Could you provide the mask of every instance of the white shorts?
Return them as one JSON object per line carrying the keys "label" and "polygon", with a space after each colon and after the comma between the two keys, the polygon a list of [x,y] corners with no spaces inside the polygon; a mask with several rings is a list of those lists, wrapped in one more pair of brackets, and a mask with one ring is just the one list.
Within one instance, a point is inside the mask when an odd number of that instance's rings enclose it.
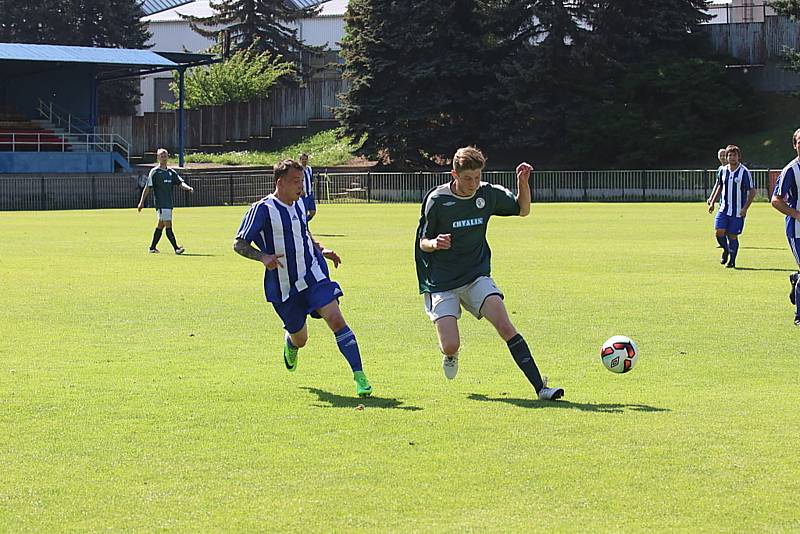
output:
{"label": "white shorts", "polygon": [[503,294],[490,277],[482,276],[469,284],[447,291],[423,294],[426,313],[433,322],[445,316],[452,316],[458,319],[461,315],[461,306],[478,319],[482,318],[480,311],[485,300],[492,295],[497,295],[503,298]]}
{"label": "white shorts", "polygon": [[158,208],[156,209],[158,221],[172,221],[172,209]]}

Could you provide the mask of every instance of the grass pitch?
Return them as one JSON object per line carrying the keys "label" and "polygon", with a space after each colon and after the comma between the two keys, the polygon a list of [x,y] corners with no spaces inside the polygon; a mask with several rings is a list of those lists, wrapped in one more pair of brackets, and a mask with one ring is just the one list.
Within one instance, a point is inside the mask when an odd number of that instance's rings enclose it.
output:
{"label": "grass pitch", "polygon": [[[321,206],[312,227],[320,241],[338,250],[345,263],[332,274],[344,289],[343,312],[358,338],[375,398],[356,399],[348,367],[322,321],[314,321],[296,373],[288,374],[282,364],[280,322],[262,296],[260,266],[237,256],[229,248],[245,207],[176,209],[176,235],[188,254],[174,257],[164,237],[160,255],[146,254],[155,219],[151,210],[0,213],[0,531],[116,530],[385,532],[794,531],[800,529],[798,337],[787,296],[793,261],[783,237],[782,217],[764,203],[750,209],[736,272],[720,267],[710,216],[701,204],[536,204],[530,218],[494,218],[490,227],[494,274],[517,328],[525,335],[544,374],[567,391],[563,402],[540,403],[490,324],[463,317],[461,369],[455,382],[444,380],[434,332],[417,293],[412,255],[417,205]],[[640,345],[639,365],[628,375],[614,375],[602,368],[598,346],[612,334],[628,334]]]}

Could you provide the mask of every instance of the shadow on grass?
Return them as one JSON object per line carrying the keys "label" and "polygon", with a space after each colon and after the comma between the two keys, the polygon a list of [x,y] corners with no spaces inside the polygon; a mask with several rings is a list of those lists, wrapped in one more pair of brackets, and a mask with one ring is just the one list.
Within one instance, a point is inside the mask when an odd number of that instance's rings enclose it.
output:
{"label": "shadow on grass", "polygon": [[335,394],[317,388],[305,387],[300,388],[317,395],[319,401],[327,404],[314,404],[314,406],[326,408],[349,408],[354,409],[361,404],[367,409],[371,408],[390,409],[395,409],[411,411],[418,411],[423,409],[416,406],[407,406],[403,405],[403,401],[393,398],[385,398],[373,396],[364,398],[354,397],[348,397]]}
{"label": "shadow on grass", "polygon": [[762,271],[785,272],[796,272],[796,269],[774,268],[764,268],[742,267],[738,267],[737,265],[736,270],[747,271]]}
{"label": "shadow on grass", "polygon": [[211,254],[191,253],[184,253],[180,255],[182,256],[187,257],[212,257],[219,256],[216,254]]}
{"label": "shadow on grass", "polygon": [[315,233],[314,236],[317,237],[348,237],[344,234],[327,234]]}
{"label": "shadow on grass", "polygon": [[603,404],[581,403],[576,403],[564,400],[550,401],[541,401],[537,399],[527,399],[500,397],[489,397],[485,395],[472,393],[467,397],[471,400],[490,402],[500,402],[524,408],[547,409],[554,408],[571,409],[588,412],[611,413],[622,413],[627,411],[650,412],[666,412],[670,411],[669,409],[656,407],[640,404],[630,404],[608,403]]}
{"label": "shadow on grass", "polygon": [[[789,248],[787,247],[766,247],[744,246],[740,246],[740,249],[762,250],[786,250]],[[717,247],[720,248],[722,247]]]}

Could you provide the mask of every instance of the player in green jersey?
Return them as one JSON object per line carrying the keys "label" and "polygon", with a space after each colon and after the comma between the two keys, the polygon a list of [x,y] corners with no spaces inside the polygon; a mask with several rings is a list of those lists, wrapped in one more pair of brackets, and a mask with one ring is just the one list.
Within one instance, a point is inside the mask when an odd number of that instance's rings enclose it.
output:
{"label": "player in green jersey", "polygon": [[139,213],[143,209],[151,188],[154,194],[156,211],[158,219],[149,250],[150,254],[160,252],[156,247],[161,237],[163,229],[166,228],[167,237],[172,245],[176,254],[184,253],[184,248],[178,245],[172,229],[172,213],[174,205],[172,193],[172,188],[178,185],[184,190],[193,193],[194,189],[183,181],[176,171],[166,166],[170,155],[166,149],[160,148],[157,152],[158,165],[151,170],[148,176],[147,184],[144,189],[138,207]]}
{"label": "player in green jersey", "polygon": [[424,297],[426,312],[435,325],[443,358],[443,371],[448,380],[456,377],[460,342],[458,326],[462,306],[478,319],[486,317],[506,343],[515,361],[533,386],[540,400],[555,400],[563,396],[564,389],[547,387],[546,379],[542,379],[526,342],[511,322],[503,302],[503,295],[490,276],[491,253],[486,237],[488,221],[492,215],[525,217],[530,213],[531,195],[529,179],[532,166],[523,162],[516,168],[518,192],[516,197],[506,188],[480,181],[482,170],[485,165],[485,157],[476,147],[467,147],[458,149],[453,159],[452,181],[432,189],[423,200],[421,217],[417,232],[416,265],[420,292]]}

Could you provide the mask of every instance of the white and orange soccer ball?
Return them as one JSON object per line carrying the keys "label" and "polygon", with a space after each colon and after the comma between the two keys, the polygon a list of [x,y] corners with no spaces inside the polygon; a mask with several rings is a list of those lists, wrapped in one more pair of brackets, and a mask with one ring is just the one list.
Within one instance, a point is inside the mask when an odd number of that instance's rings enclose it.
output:
{"label": "white and orange soccer ball", "polygon": [[627,373],[633,368],[637,361],[638,357],[638,349],[634,341],[627,336],[617,335],[608,339],[602,346],[600,352],[602,364],[610,371],[616,373]]}

